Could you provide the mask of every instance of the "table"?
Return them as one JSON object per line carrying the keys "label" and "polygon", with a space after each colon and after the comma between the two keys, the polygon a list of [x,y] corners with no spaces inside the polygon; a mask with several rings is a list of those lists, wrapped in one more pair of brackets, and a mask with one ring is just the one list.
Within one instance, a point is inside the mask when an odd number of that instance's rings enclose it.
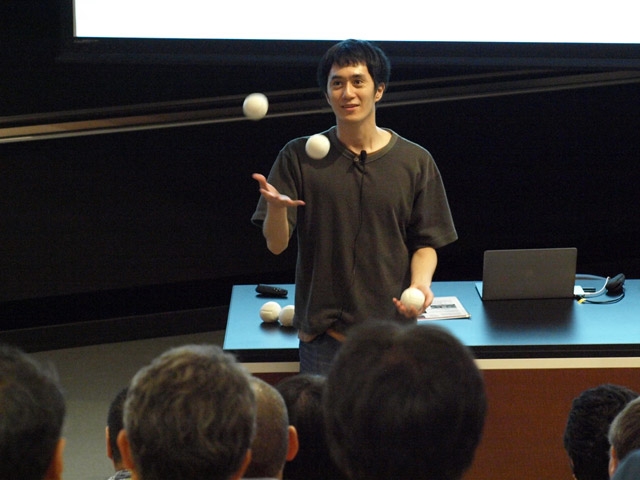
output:
{"label": "table", "polygon": [[[471,315],[470,319],[427,321],[443,326],[473,350],[478,360],[521,359],[556,359],[579,358],[582,366],[587,358],[598,358],[600,362],[608,363],[608,358],[626,357],[617,363],[640,366],[629,357],[640,357],[640,280],[626,280],[626,297],[619,302],[610,304],[579,303],[572,299],[481,301],[473,281],[455,282],[433,282],[433,291],[436,296],[456,296]],[[245,363],[269,363],[278,370],[292,367],[297,360],[298,339],[293,329],[261,322],[258,311],[263,303],[272,300],[283,306],[293,303],[295,285],[283,284],[278,286],[289,290],[288,298],[270,299],[257,296],[254,285],[237,285],[233,287],[223,348],[234,353]],[[588,280],[579,283],[584,286],[598,281]],[[600,296],[591,300],[606,300],[612,297]],[[481,362],[488,366],[502,362]],[[278,368],[277,363],[287,363]]]}
{"label": "table", "polygon": [[[568,459],[562,445],[562,435],[572,399],[585,389],[605,382],[622,384],[640,392],[640,297],[640,280],[626,280],[626,297],[619,302],[606,305],[583,303],[570,299],[502,301],[483,302],[477,293],[474,282],[435,282],[432,287],[436,296],[456,296],[471,315],[470,319],[430,321],[449,330],[473,350],[485,379],[489,404],[486,427],[474,463],[464,480],[525,479],[572,479]],[[223,348],[233,353],[254,373],[274,380],[298,371],[297,347],[298,340],[294,329],[262,323],[258,314],[260,306],[269,299],[256,297],[255,285],[237,285],[233,287]],[[288,298],[274,300],[283,306],[293,303],[294,285],[279,285],[289,291]],[[581,286],[601,287],[602,281],[578,281]],[[606,300],[606,295],[592,300]]]}

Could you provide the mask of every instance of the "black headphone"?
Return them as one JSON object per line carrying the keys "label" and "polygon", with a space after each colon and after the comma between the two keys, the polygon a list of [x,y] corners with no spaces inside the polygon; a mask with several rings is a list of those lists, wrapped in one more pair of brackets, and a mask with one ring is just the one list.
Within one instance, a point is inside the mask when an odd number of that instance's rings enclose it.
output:
{"label": "black headphone", "polygon": [[625,280],[626,280],[624,273],[620,273],[610,278],[606,281],[605,287],[607,291],[607,295],[615,296],[619,295],[623,293]]}

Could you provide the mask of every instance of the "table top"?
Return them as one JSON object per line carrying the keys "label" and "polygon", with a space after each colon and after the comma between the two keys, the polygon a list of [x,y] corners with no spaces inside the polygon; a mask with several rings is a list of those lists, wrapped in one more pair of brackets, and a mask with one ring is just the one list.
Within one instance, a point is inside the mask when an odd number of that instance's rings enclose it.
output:
{"label": "table top", "polygon": [[[456,296],[471,316],[467,319],[423,320],[419,323],[435,323],[447,329],[473,350],[477,358],[551,358],[574,357],[640,357],[640,280],[627,280],[625,284],[625,297],[619,302],[606,304],[580,303],[572,299],[482,301],[472,281],[446,282],[434,282],[432,288],[436,297]],[[298,340],[296,330],[282,326],[278,323],[263,323],[259,316],[260,307],[267,301],[275,301],[282,306],[294,303],[295,286],[290,284],[278,284],[289,292],[287,297],[274,299],[258,296],[255,290],[256,285],[237,285],[233,287],[223,348],[236,354],[242,362],[278,362],[297,361]],[[602,287],[602,281],[588,280],[577,282],[582,286]],[[605,301],[612,298],[604,295],[592,298],[593,301]]]}

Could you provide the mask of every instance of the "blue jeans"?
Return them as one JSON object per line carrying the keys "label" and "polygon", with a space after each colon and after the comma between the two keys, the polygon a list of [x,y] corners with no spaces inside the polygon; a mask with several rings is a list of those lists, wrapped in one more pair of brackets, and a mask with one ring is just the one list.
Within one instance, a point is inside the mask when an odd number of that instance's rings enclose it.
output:
{"label": "blue jeans", "polygon": [[306,342],[300,341],[299,349],[300,367],[300,373],[325,375],[328,373],[334,358],[341,344],[338,340],[325,333],[320,335],[310,342]]}

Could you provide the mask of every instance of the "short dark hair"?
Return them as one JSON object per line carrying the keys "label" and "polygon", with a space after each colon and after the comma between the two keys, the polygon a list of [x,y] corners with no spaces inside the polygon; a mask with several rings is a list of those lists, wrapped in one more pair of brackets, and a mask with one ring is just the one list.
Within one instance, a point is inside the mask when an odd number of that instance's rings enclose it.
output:
{"label": "short dark hair", "polygon": [[299,449],[296,457],[285,465],[284,476],[287,480],[338,480],[346,477],[339,470],[331,458],[325,435],[325,428],[322,407],[322,400],[326,377],[320,375],[305,373],[300,373],[281,380],[275,387],[281,394],[287,406],[290,424],[296,428],[299,441]]}
{"label": "short dark hair", "polygon": [[388,85],[391,69],[390,62],[383,50],[371,42],[363,40],[348,39],[340,42],[334,45],[326,51],[319,63],[317,71],[317,78],[318,84],[322,92],[327,92],[327,85],[329,73],[334,64],[341,67],[361,64],[365,64],[374,81],[376,90],[380,84]]}
{"label": "short dark hair", "polygon": [[107,424],[109,431],[109,444],[112,454],[114,463],[120,463],[122,460],[121,454],[117,442],[117,438],[118,434],[124,427],[123,417],[124,405],[128,389],[127,386],[119,391],[110,404],[107,417]]}
{"label": "short dark hair", "polygon": [[272,386],[266,382],[256,377],[251,377],[250,382],[256,398],[257,409],[256,422],[256,434],[251,446],[252,454],[251,461],[244,475],[245,478],[276,478],[282,471],[286,460],[289,444],[289,420],[286,405],[279,392]]}
{"label": "short dark hair", "polygon": [[612,421],[628,402],[638,397],[637,393],[626,387],[612,384],[603,384],[585,390],[573,399],[564,432],[563,439],[564,447],[571,461],[574,475],[577,480],[609,480],[609,447],[608,432]]}
{"label": "short dark hair", "polygon": [[413,478],[445,480],[459,479],[471,464],[482,433],[487,406],[483,378],[469,349],[445,329],[432,325],[415,325],[405,326],[395,323],[368,323],[352,328],[340,349],[329,373],[323,404],[331,453],[339,466],[353,480],[373,480],[395,478]]}
{"label": "short dark hair", "polygon": [[135,469],[142,480],[162,480],[168,478],[175,480],[226,480],[241,468],[254,436],[256,407],[254,394],[249,384],[249,375],[231,354],[224,353],[217,345],[187,345],[168,350],[139,371],[131,381],[125,404],[124,422]]}
{"label": "short dark hair", "polygon": [[42,480],[53,459],[60,438],[66,410],[63,394],[58,382],[57,374],[52,366],[44,367],[32,356],[15,347],[0,344],[0,478],[18,478],[22,480]]}

